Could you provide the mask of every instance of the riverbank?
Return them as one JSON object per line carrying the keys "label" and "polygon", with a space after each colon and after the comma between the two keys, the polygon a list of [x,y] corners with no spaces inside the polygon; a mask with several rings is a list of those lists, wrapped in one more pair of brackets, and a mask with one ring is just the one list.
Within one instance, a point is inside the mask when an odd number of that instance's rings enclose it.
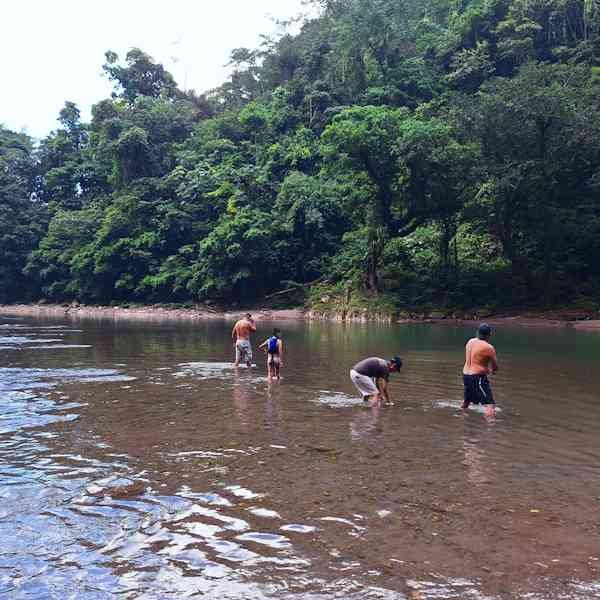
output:
{"label": "riverbank", "polygon": [[595,315],[573,309],[496,315],[474,312],[467,314],[458,314],[446,315],[440,312],[402,314],[400,318],[388,313],[354,312],[350,313],[307,310],[301,308],[289,309],[277,309],[258,307],[230,310],[218,309],[205,306],[185,307],[171,307],[164,305],[136,306],[92,306],[75,304],[65,305],[29,304],[0,305],[0,314],[12,316],[33,316],[78,319],[95,319],[153,321],[192,321],[214,319],[234,320],[245,312],[251,312],[259,320],[327,320],[345,322],[425,323],[454,324],[463,324],[484,320],[494,326],[540,327],[551,328],[569,327],[578,330],[600,332],[600,318],[594,318]]}
{"label": "riverbank", "polygon": [[15,316],[64,317],[71,319],[108,319],[112,320],[123,319],[149,321],[173,320],[178,321],[191,321],[211,319],[217,319],[234,320],[246,312],[251,312],[259,319],[301,319],[306,317],[302,309],[250,309],[228,310],[214,309],[204,306],[199,306],[182,308],[165,305],[119,306],[94,306],[74,304],[69,305],[23,304],[15,305],[0,305],[0,314]]}

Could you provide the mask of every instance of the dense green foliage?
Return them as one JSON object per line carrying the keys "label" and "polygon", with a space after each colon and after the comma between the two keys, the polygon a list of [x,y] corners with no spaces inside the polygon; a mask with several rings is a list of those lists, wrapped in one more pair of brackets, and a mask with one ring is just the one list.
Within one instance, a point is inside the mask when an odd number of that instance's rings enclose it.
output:
{"label": "dense green foliage", "polygon": [[320,281],[373,295],[384,293],[400,306],[550,305],[600,301],[600,3],[592,0],[320,0],[320,16],[305,22],[299,34],[267,39],[260,49],[236,48],[231,55],[232,74],[226,84],[202,96],[179,89],[171,75],[138,48],[130,51],[122,63],[113,51],[106,54],[105,74],[114,84],[113,96],[94,105],[91,123],[82,123],[77,106],[68,101],[59,116],[60,127],[36,146],[25,136],[0,128],[0,301],[43,298],[53,301],[120,302],[252,301],[295,284]]}

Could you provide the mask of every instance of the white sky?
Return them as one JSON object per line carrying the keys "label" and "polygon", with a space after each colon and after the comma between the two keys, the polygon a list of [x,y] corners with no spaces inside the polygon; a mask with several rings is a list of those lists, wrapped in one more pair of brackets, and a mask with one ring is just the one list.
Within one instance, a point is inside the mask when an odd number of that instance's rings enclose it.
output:
{"label": "white sky", "polygon": [[0,124],[17,131],[22,129],[34,137],[42,137],[57,126],[58,113],[66,100],[76,102],[84,120],[89,120],[91,104],[110,95],[112,87],[101,71],[105,51],[111,49],[123,58],[130,47],[139,47],[165,66],[174,76],[180,87],[202,92],[221,84],[228,74],[225,68],[231,50],[237,47],[258,47],[261,34],[270,34],[278,31],[274,19],[288,19],[306,10],[299,0],[9,0],[2,3],[2,34],[0,38],[2,89],[0,96]]}

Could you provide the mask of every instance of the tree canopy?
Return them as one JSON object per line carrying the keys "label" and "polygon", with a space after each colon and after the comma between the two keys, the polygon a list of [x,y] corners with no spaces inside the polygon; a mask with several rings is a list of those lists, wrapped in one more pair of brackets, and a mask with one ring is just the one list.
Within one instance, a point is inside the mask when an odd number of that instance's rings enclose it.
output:
{"label": "tree canopy", "polygon": [[600,303],[600,5],[586,0],[313,0],[319,15],[304,22],[299,33],[265,37],[259,49],[237,48],[231,52],[231,76],[219,87],[201,94],[180,89],[170,73],[142,50],[133,47],[123,60],[108,50],[103,72],[114,85],[112,96],[93,105],[91,122],[82,123],[79,108],[68,100],[58,116],[59,127],[38,143],[26,136],[0,127],[0,301],[40,299],[93,302],[245,302],[317,280],[372,295],[387,294],[400,306],[455,307]]}

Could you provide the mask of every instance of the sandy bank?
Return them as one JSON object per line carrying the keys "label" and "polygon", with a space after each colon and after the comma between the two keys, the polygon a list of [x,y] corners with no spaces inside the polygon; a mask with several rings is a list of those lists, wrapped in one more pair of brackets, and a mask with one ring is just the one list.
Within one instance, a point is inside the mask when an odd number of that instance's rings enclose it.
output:
{"label": "sandy bank", "polygon": [[297,309],[278,310],[266,309],[259,309],[228,311],[213,310],[205,307],[189,308],[167,308],[163,306],[115,307],[108,306],[58,305],[43,305],[0,305],[0,314],[14,316],[33,316],[60,317],[72,319],[87,319],[94,318],[115,320],[119,319],[157,321],[171,320],[180,321],[191,321],[211,319],[217,319],[234,320],[246,312],[250,312],[258,319],[304,319],[304,311]]}
{"label": "sandy bank", "polygon": [[518,315],[486,316],[474,314],[457,318],[443,317],[439,313],[414,315],[409,318],[393,319],[389,316],[377,315],[372,319],[363,314],[343,317],[336,313],[327,314],[308,311],[301,309],[278,309],[262,308],[231,310],[220,310],[202,306],[191,308],[171,308],[157,305],[151,306],[121,307],[75,305],[16,304],[18,305],[0,305],[0,314],[14,316],[26,316],[57,317],[73,319],[96,319],[155,321],[193,321],[211,319],[234,320],[246,312],[250,312],[259,320],[328,320],[358,322],[367,322],[371,321],[408,323],[471,324],[475,321],[484,320],[494,326],[538,327],[549,328],[572,328],[576,330],[600,332],[600,320],[570,309],[549,312],[525,313]]}

